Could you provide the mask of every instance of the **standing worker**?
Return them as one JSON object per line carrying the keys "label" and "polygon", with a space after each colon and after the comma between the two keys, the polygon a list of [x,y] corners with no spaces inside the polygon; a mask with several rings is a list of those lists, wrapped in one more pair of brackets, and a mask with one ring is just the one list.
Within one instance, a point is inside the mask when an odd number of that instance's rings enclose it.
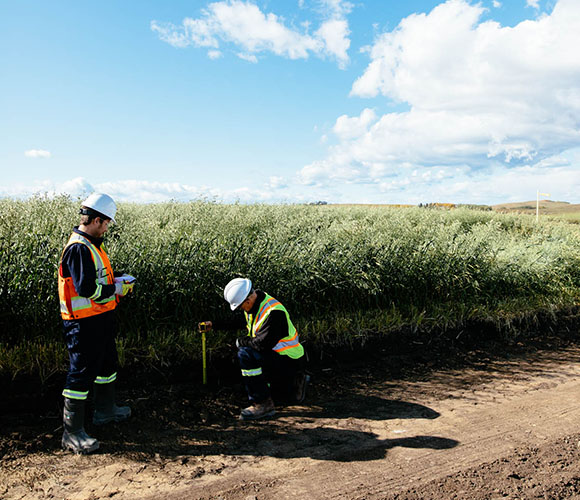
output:
{"label": "standing worker", "polygon": [[113,199],[105,194],[93,193],[82,203],[80,225],[75,227],[63,251],[58,271],[58,288],[65,341],[68,349],[70,364],[63,393],[64,399],[62,447],[77,453],[88,454],[99,448],[99,442],[87,434],[84,428],[85,406],[90,388],[94,384],[94,408],[93,424],[98,425],[126,420],[131,414],[130,407],[115,405],[115,385],[117,374],[118,357],[115,343],[116,329],[115,309],[120,296],[124,296],[132,291],[134,284],[115,278],[109,259],[103,247],[103,237],[110,223],[115,223],[116,205]]}
{"label": "standing worker", "polygon": [[247,327],[248,334],[236,340],[237,353],[244,383],[251,405],[242,410],[239,419],[244,420],[253,420],[275,415],[275,406],[272,397],[291,403],[303,401],[309,378],[305,371],[305,351],[299,340],[298,334],[285,308],[279,301],[262,291],[253,289],[250,279],[236,278],[228,283],[224,290],[224,298],[230,305],[231,310],[243,310],[245,319],[240,317],[230,321],[208,321],[204,322],[208,329],[225,330],[239,330]]}

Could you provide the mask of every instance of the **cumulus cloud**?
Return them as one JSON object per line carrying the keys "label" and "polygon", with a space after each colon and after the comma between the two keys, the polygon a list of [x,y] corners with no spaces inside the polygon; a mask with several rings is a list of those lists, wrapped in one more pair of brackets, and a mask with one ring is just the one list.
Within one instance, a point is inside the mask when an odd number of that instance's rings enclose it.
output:
{"label": "cumulus cloud", "polygon": [[32,149],[24,152],[24,156],[31,158],[49,158],[52,156],[51,155],[50,151],[38,149]]}
{"label": "cumulus cloud", "polygon": [[580,44],[580,3],[575,0],[560,0],[549,15],[511,27],[504,27],[493,21],[480,22],[484,9],[480,4],[471,4],[464,0],[449,0],[426,14],[414,14],[402,20],[394,31],[381,34],[367,50],[370,60],[368,67],[352,86],[351,95],[359,97],[379,97],[408,105],[409,111],[377,115],[367,108],[358,116],[340,116],[332,129],[338,141],[329,146],[327,157],[305,166],[298,175],[305,185],[320,186],[333,182],[372,183],[386,188],[408,180],[414,170],[428,172],[441,167],[445,173],[460,168],[464,180],[484,178],[490,167],[506,169],[502,178],[510,178],[509,172],[531,165],[542,165],[543,160],[580,145],[580,52],[572,49]]}
{"label": "cumulus cloud", "polygon": [[[550,192],[553,199],[572,201],[578,200],[578,188],[580,184],[580,170],[577,166],[580,159],[580,148],[571,158],[560,156],[549,157],[539,162],[527,165],[512,166],[499,162],[493,162],[487,169],[475,169],[468,165],[443,166],[403,165],[395,172],[391,170],[387,174],[378,172],[374,179],[371,173],[359,171],[354,177],[347,169],[336,172],[333,178],[334,182],[329,182],[325,174],[323,182],[316,182],[306,187],[308,193],[318,192],[317,199],[328,199],[339,202],[382,203],[407,203],[414,204],[432,202],[476,203],[487,204],[533,200],[538,189],[542,192]],[[344,188],[344,184],[349,184],[348,192]]]}
{"label": "cumulus cloud", "polygon": [[323,41],[326,53],[333,55],[337,60],[340,68],[344,69],[349,59],[347,52],[350,46],[350,42],[349,38],[350,32],[347,21],[344,19],[333,19],[323,23],[316,33],[317,38]]}
{"label": "cumulus cloud", "polygon": [[269,52],[292,59],[306,59],[311,54],[321,57],[329,57],[335,59],[341,68],[345,67],[349,60],[347,52],[350,45],[348,24],[346,16],[352,8],[351,4],[342,0],[323,0],[323,23],[313,35],[308,33],[309,23],[305,23],[302,30],[287,26],[284,19],[273,13],[265,13],[256,5],[250,1],[232,0],[210,3],[199,18],[185,18],[180,26],[167,22],[151,21],[151,29],[158,34],[159,38],[175,47],[184,48],[190,46],[208,49],[209,58],[215,58],[222,46],[234,45],[237,56],[256,63],[258,54]]}
{"label": "cumulus cloud", "polygon": [[[487,204],[531,200],[535,198],[536,190],[552,193],[552,199],[572,201],[578,198],[578,188],[580,184],[580,148],[562,155],[546,158],[534,164],[513,167],[496,161],[490,168],[477,170],[467,165],[446,166],[442,165],[425,166],[409,164],[400,167],[397,172],[386,171],[379,165],[366,171],[361,170],[353,174],[349,168],[337,169],[333,178],[339,183],[317,182],[315,174],[312,184],[307,186],[295,179],[287,179],[280,176],[271,176],[263,186],[242,186],[231,190],[168,182],[154,182],[131,179],[103,182],[92,182],[81,177],[58,183],[46,180],[0,188],[0,198],[27,198],[36,194],[56,195],[67,194],[76,199],[83,199],[92,192],[106,192],[119,202],[160,203],[172,200],[182,202],[204,199],[221,202],[263,203],[326,201],[340,203],[407,203],[414,204],[432,202],[478,203]],[[349,190],[344,189],[344,183],[349,184]],[[324,170],[325,165],[322,161],[320,167]]]}
{"label": "cumulus cloud", "polygon": [[376,121],[376,115],[374,110],[366,108],[359,117],[348,117],[348,115],[343,115],[338,118],[333,128],[333,132],[341,139],[347,139],[359,137],[368,131],[368,128],[370,124]]}
{"label": "cumulus cloud", "polygon": [[539,9],[539,0],[526,0],[526,3],[528,7],[532,7],[536,9]]}
{"label": "cumulus cloud", "polygon": [[87,196],[95,191],[94,187],[85,179],[81,177],[78,177],[71,180],[66,181],[59,186],[55,186],[53,189],[54,192],[66,193],[74,197],[82,198]]}
{"label": "cumulus cloud", "polygon": [[[525,165],[510,168],[503,164],[495,164],[491,169],[473,172],[466,168],[459,168],[448,177],[444,174],[441,178],[418,179],[412,175],[391,181],[386,181],[379,186],[387,199],[404,200],[413,203],[444,201],[450,202],[491,204],[495,203],[534,200],[538,189],[549,191],[555,199],[570,200],[577,198],[576,190],[580,182],[580,171],[572,165],[555,165],[549,168],[539,164]],[[434,176],[437,172],[431,172]]]}

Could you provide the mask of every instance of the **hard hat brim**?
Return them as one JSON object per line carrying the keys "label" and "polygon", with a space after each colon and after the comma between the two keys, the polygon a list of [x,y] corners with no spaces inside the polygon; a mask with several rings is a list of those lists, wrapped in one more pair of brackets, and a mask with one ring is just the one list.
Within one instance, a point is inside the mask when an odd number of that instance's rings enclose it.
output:
{"label": "hard hat brim", "polygon": [[99,217],[103,219],[107,219],[112,221],[114,223],[116,222],[114,218],[100,212],[89,207],[82,206],[81,209],[80,214],[83,215],[89,215],[95,217]]}

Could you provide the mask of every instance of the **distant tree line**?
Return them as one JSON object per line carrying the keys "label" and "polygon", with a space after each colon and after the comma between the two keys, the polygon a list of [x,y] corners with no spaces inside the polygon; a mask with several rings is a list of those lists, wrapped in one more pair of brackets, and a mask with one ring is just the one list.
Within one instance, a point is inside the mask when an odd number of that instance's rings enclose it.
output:
{"label": "distant tree line", "polygon": [[435,208],[442,209],[465,208],[473,210],[492,211],[492,207],[488,205],[468,204],[441,203],[419,203],[419,208],[427,208],[431,209]]}

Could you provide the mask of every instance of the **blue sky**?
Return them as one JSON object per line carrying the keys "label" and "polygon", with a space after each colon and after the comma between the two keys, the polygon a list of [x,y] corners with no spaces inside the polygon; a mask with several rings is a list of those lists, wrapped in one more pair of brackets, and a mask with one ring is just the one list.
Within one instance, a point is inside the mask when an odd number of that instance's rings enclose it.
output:
{"label": "blue sky", "polygon": [[551,193],[551,198],[580,203],[580,3],[576,0],[405,1],[393,0],[150,1],[102,2],[5,0],[0,3],[0,164],[2,171],[0,196],[25,197],[38,192],[84,195],[94,190],[107,192],[120,201],[146,202],[205,198],[246,202],[417,203],[421,202],[494,203],[535,199],[536,190]]}

